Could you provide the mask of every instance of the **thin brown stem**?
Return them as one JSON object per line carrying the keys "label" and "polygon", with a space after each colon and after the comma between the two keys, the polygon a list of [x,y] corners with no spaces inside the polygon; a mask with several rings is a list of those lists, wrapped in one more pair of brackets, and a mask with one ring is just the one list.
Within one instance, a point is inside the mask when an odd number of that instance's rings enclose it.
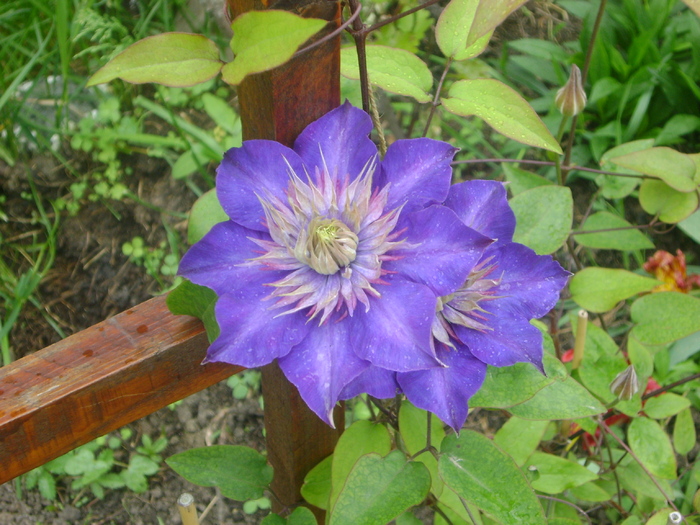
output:
{"label": "thin brown stem", "polygon": [[641,400],[645,400],[658,395],[678,386],[679,386],[693,380],[700,378],[700,373],[697,373],[669,384],[660,388],[643,395]]}
{"label": "thin brown stem", "polygon": [[332,32],[313,43],[295,52],[292,58],[295,58],[302,54],[307,52],[338,36],[358,18],[361,10],[361,5],[352,12],[351,16],[336,29]]}
{"label": "thin brown stem", "polygon": [[446,62],[445,67],[439,81],[434,98],[431,104],[431,109],[422,134],[423,137],[427,136],[428,130],[433,117],[437,107],[440,104],[439,99],[444,82],[445,79],[451,65],[453,59],[449,57]]}
{"label": "thin brown stem", "polygon": [[616,440],[621,447],[637,462],[657,488],[668,504],[677,512],[679,512],[673,501],[666,493],[653,475],[628,446],[625,442],[616,435],[605,423],[602,417],[598,417],[598,423],[601,428],[606,433]]}
{"label": "thin brown stem", "polygon": [[[355,41],[358,58],[358,62],[363,109],[366,113],[370,113],[370,103],[369,82],[367,66],[366,45],[366,38],[367,36],[366,27],[358,16],[352,23],[352,29],[350,32]],[[361,10],[361,4],[359,0],[349,0],[350,7],[353,13]]]}
{"label": "thin brown stem", "polygon": [[[456,161],[452,161],[451,165],[489,163],[489,162],[498,163],[517,163],[544,166],[549,166],[556,167],[556,162],[548,161],[540,161],[524,159],[507,159],[489,158],[487,159],[472,159]],[[587,172],[621,177],[626,178],[637,178],[642,179],[655,178],[643,175],[625,174],[573,165],[562,165],[561,168],[568,171],[583,171]]]}

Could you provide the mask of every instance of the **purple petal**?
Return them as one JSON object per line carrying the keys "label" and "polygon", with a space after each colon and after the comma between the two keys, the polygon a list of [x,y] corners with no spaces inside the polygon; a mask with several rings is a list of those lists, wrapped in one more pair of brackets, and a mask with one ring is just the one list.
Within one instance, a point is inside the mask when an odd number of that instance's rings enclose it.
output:
{"label": "purple petal", "polygon": [[511,241],[515,228],[515,216],[507,201],[507,195],[503,183],[495,181],[474,180],[453,185],[450,189],[448,197],[444,204],[455,211],[462,221],[469,227],[486,236],[499,241],[498,244]]}
{"label": "purple petal", "polygon": [[388,202],[385,209],[393,209],[403,205],[403,213],[409,213],[436,202],[443,202],[448,193],[452,175],[451,161],[457,149],[447,143],[425,138],[400,140],[392,144],[388,150],[378,172],[375,176],[374,185],[379,188],[391,183]]}
{"label": "purple petal", "polygon": [[492,240],[466,227],[451,210],[443,206],[432,206],[409,215],[399,223],[397,230],[405,227],[407,232],[405,249],[400,248],[395,252],[401,259],[385,262],[384,268],[431,287],[440,296],[449,295],[463,285],[473,267],[479,260],[485,248],[491,244]]}
{"label": "purple petal", "polygon": [[270,293],[270,288],[264,285],[268,280],[262,278],[255,281],[240,282],[238,288],[221,296],[216,303],[215,312],[217,321],[221,329],[221,334],[209,347],[205,362],[224,362],[249,367],[261,366],[286,355],[303,339],[312,327],[307,321],[306,317],[300,312],[281,315],[282,309],[270,309],[274,301],[265,299]]}
{"label": "purple petal", "polygon": [[294,151],[277,142],[265,140],[251,140],[243,143],[242,147],[228,150],[217,171],[216,186],[218,198],[224,210],[233,221],[254,230],[267,231],[264,221],[265,217],[259,198],[266,199],[272,195],[286,203],[286,192],[290,178],[289,165],[299,176],[303,176],[304,172],[301,160]]}
{"label": "purple petal", "polygon": [[451,325],[457,336],[469,349],[472,355],[487,364],[498,367],[508,366],[520,362],[531,362],[542,372],[543,346],[542,334],[537,328],[530,324],[528,319],[509,309],[507,304],[502,304],[499,298],[484,304],[486,321],[484,323],[492,330],[480,331],[457,325]]}
{"label": "purple petal", "polygon": [[511,309],[521,312],[523,316],[530,318],[544,316],[554,307],[559,298],[560,291],[566,284],[571,274],[565,270],[548,255],[540,256],[526,246],[515,243],[508,243],[492,250],[490,246],[486,251],[485,256],[494,256],[493,261],[498,264],[493,277],[502,276],[502,281],[494,290],[496,296],[503,296],[503,301],[509,304]]}
{"label": "purple petal", "polygon": [[431,323],[435,312],[437,297],[427,286],[398,279],[392,279],[389,285],[376,287],[382,296],[371,300],[369,312],[359,311],[354,314],[355,326],[352,335],[354,348],[358,356],[369,361],[374,365],[394,371],[407,371],[425,369],[439,366],[432,349]]}
{"label": "purple petal", "polygon": [[279,360],[280,366],[286,376],[298,389],[301,396],[310,408],[326,423],[333,426],[332,412],[344,387],[369,366],[369,363],[357,357],[352,350],[350,333],[352,328],[351,319],[346,319],[336,323],[327,323],[321,326],[312,326],[306,338],[287,355]]}
{"label": "purple petal", "polygon": [[[270,240],[270,236],[265,233],[250,230],[231,221],[226,221],[215,225],[202,239],[191,247],[183,257],[179,265],[178,274],[183,276],[197,284],[211,288],[220,296],[250,280],[256,281],[265,275],[265,282],[272,282],[283,277],[283,273],[266,270],[259,267],[240,266],[248,260],[260,256],[260,248],[250,238]],[[268,289],[268,294],[272,291]]]}
{"label": "purple petal", "polygon": [[370,365],[344,388],[340,395],[341,400],[353,398],[361,394],[366,393],[379,399],[394,398],[399,387],[396,381],[396,372],[390,371],[376,366]]}
{"label": "purple petal", "polygon": [[300,155],[308,169],[310,175],[314,175],[316,167],[320,168],[327,167],[332,178],[343,178],[348,174],[352,181],[362,170],[366,163],[378,153],[376,147],[369,137],[372,127],[371,118],[363,111],[347,102],[328,113],[305,128],[296,140],[293,149]]}
{"label": "purple petal", "polygon": [[448,366],[441,368],[397,374],[397,379],[403,391],[411,402],[417,407],[432,412],[457,432],[462,427],[468,415],[468,401],[482,385],[487,369],[486,365],[471,355],[468,350],[459,346],[455,349],[438,348],[438,358]]}

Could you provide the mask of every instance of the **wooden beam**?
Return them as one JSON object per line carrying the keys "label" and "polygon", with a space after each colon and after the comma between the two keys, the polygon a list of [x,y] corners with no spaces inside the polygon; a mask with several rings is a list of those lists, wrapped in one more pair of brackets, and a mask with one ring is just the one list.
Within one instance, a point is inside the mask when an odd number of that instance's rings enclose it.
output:
{"label": "wooden beam", "polygon": [[0,484],[47,462],[79,446],[218,382],[244,368],[221,364],[200,365],[209,343],[200,320],[185,316],[172,316],[166,306],[164,297],[157,297],[0,369]]}
{"label": "wooden beam", "polygon": [[[274,70],[250,76],[241,83],[238,90],[244,139],[271,139],[291,147],[298,134],[309,124],[340,105],[340,38],[334,38]],[[305,475],[324,458],[331,454],[344,427],[344,417],[342,407],[335,410],[336,429],[331,428],[322,421],[308,408],[296,389],[285,377],[276,362],[263,368],[262,387],[265,404],[264,412],[268,457],[275,470],[272,488],[279,501],[273,501],[273,510],[278,511],[297,505],[302,501],[300,490]],[[323,18],[331,23],[311,41],[327,35],[339,26],[340,14],[340,3],[332,0],[282,0],[274,4],[274,9],[287,9],[303,16]],[[264,9],[268,5],[254,0],[228,0],[229,10],[234,17],[251,9]],[[320,524],[324,522],[322,510],[312,508]]]}

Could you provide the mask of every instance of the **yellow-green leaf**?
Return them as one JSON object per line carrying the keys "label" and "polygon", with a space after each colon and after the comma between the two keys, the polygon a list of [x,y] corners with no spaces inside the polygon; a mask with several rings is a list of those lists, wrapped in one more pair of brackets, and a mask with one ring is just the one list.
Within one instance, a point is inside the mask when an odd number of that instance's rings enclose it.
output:
{"label": "yellow-green leaf", "polygon": [[562,153],[560,146],[536,113],[528,103],[514,90],[501,82],[493,79],[475,79],[455,82],[450,89],[448,98],[442,99],[442,103],[448,111],[461,116],[468,116],[475,115],[481,118],[497,131],[510,138],[524,144],[552,151],[558,154]]}
{"label": "yellow-green leaf", "polygon": [[608,160],[617,165],[660,179],[673,188],[682,192],[690,192],[696,190],[697,184],[693,181],[696,171],[696,165],[693,159],[689,156],[667,147],[655,147],[612,158]]}
{"label": "yellow-green leaf", "polygon": [[[432,89],[433,78],[426,64],[415,55],[405,50],[378,45],[367,45],[366,50],[367,66],[370,83],[392,93],[414,97],[418,102],[425,103],[431,101],[431,96],[427,93]],[[341,49],[341,74],[347,78],[359,79],[359,69],[357,53],[355,46],[351,46]]]}
{"label": "yellow-green leaf", "polygon": [[669,223],[675,223],[683,220],[692,215],[698,206],[698,192],[681,192],[671,187],[662,181],[657,180],[647,179],[642,184],[639,191],[639,200],[642,207],[647,213],[654,215],[658,214],[661,221]]}
{"label": "yellow-green leaf", "polygon": [[615,307],[618,302],[645,291],[649,291],[662,283],[654,279],[641,276],[626,270],[595,267],[590,267],[576,273],[570,282],[570,289],[573,300],[582,307],[589,311],[598,313],[605,312]]}
{"label": "yellow-green leaf", "polygon": [[265,11],[249,11],[237,17],[232,24],[233,36],[231,47],[234,53],[234,60],[223,67],[222,73],[224,81],[232,85],[238,85],[248,74],[263,72],[279,66],[288,61],[302,44],[324,27],[328,22],[320,19],[304,18],[286,11],[267,10]]}
{"label": "yellow-green leaf", "polygon": [[190,86],[207,81],[219,73],[223,64],[219,59],[219,52],[215,43],[201,35],[182,33],[164,33],[164,34],[148,37],[133,44],[115,57],[99,70],[88,80],[87,87],[108,82],[116,78],[135,84],[150,82],[176,87]]}

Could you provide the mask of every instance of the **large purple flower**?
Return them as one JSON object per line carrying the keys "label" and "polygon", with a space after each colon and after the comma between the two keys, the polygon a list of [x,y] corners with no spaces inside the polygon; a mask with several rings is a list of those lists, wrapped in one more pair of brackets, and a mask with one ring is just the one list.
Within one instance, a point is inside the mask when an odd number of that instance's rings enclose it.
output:
{"label": "large purple flower", "polygon": [[454,293],[444,294],[435,290],[439,297],[432,323],[432,333],[436,356],[444,366],[429,369],[394,373],[372,367],[356,377],[341,394],[343,400],[365,391],[379,398],[392,397],[399,388],[415,406],[431,411],[456,430],[462,427],[468,413],[468,400],[480,387],[485,377],[487,365],[501,367],[527,361],[542,371],[543,347],[542,336],[538,329],[529,323],[531,319],[544,316],[555,304],[570,274],[549,256],[538,256],[531,249],[512,241],[515,225],[515,217],[508,204],[504,186],[500,182],[476,180],[453,185],[444,204],[455,212],[466,226],[494,240],[485,250],[460,287]]}
{"label": "large purple flower", "polygon": [[436,306],[457,293],[475,272],[484,272],[477,265],[493,238],[470,227],[456,212],[442,204],[450,193],[451,162],[455,149],[448,144],[423,138],[394,142],[381,162],[368,136],[372,126],[368,115],[346,103],[305,128],[292,149],[272,141],[255,140],[227,152],[217,174],[217,196],[230,220],[217,225],[183,257],[179,273],[195,283],[212,288],[218,296],[215,312],[222,333],[209,348],[206,359],[255,368],[278,359],[281,368],[313,411],[329,424],[335,402],[345,393],[374,377],[387,390],[396,389],[396,373],[403,388],[410,392],[408,374],[432,370],[451,370],[453,356],[434,343]]}

